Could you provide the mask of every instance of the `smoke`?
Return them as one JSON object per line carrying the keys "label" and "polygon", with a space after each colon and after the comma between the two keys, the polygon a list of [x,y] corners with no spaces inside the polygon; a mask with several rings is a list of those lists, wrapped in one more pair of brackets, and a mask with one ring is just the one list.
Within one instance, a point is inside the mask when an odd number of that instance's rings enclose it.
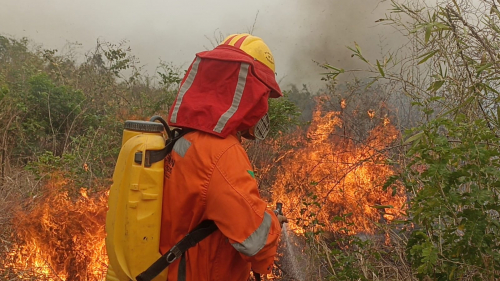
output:
{"label": "smoke", "polygon": [[98,0],[78,1],[48,0],[46,1],[31,1],[28,6],[25,1],[3,1],[0,11],[0,35],[8,35],[18,38],[27,37],[47,48],[61,50],[67,42],[80,42],[82,53],[94,46],[97,39],[113,42],[128,40],[134,54],[138,57],[148,73],[153,74],[160,59],[180,66],[187,67],[196,53],[212,47],[209,39],[234,33],[253,31],[253,34],[263,38],[273,51],[277,65],[277,77],[283,86],[292,83],[316,86],[321,84],[320,77],[322,70],[313,62],[328,63],[345,68],[360,66],[345,47],[356,41],[368,56],[376,54],[380,50],[379,43],[392,45],[392,28],[377,25],[374,21],[384,16],[389,6],[389,1],[379,0],[283,0],[269,1],[265,0],[243,1],[217,0],[211,1],[164,1],[158,0],[142,1]]}
{"label": "smoke", "polygon": [[[317,89],[323,85],[320,73],[325,71],[317,64],[326,63],[346,69],[361,68],[365,65],[356,58],[351,58],[351,53],[346,46],[354,46],[354,41],[360,45],[364,54],[369,58],[374,58],[391,49],[399,47],[402,37],[393,28],[375,22],[380,18],[384,18],[390,7],[390,1],[384,0],[315,0],[311,1],[274,1],[266,6],[259,7],[255,23],[253,23],[254,17],[249,15],[244,28],[237,32],[246,32],[253,29],[253,34],[262,37],[270,47],[275,57],[277,68],[277,78],[283,87],[293,83],[301,88],[301,84],[306,84],[311,89]],[[229,17],[220,27],[221,32],[232,30],[229,26],[239,21]]]}
{"label": "smoke", "polygon": [[383,17],[390,5],[389,1],[380,1],[352,0],[346,1],[316,0],[314,1],[301,1],[297,8],[299,12],[298,18],[290,22],[290,28],[292,32],[287,31],[280,42],[294,42],[288,51],[285,64],[287,68],[284,82],[291,83],[306,83],[313,87],[319,85],[320,75],[324,70],[318,67],[318,63],[328,63],[334,66],[346,69],[362,68],[364,66],[359,59],[351,57],[351,53],[346,46],[354,47],[354,41],[359,44],[364,54],[369,58],[380,56],[381,52],[397,46],[401,38],[389,27],[374,22]]}

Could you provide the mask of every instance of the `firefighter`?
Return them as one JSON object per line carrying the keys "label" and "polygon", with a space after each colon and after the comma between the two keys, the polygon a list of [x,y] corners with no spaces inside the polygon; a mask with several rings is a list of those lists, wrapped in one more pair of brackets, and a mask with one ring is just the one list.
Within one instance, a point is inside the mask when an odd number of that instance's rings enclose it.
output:
{"label": "firefighter", "polygon": [[258,37],[247,34],[236,34],[228,37],[214,50],[198,53],[183,79],[175,101],[169,112],[168,121],[170,126],[191,130],[176,142],[165,162],[165,178],[160,246],[160,251],[163,255],[188,233],[205,220],[213,220],[219,229],[189,250],[169,266],[168,281],[202,281],[206,280],[243,281],[248,280],[251,270],[259,274],[267,274],[272,270],[282,223],[287,221],[286,217],[279,215],[268,209],[259,194],[256,180],[248,157],[241,144],[241,137],[252,139],[265,137],[269,129],[268,98],[277,98],[283,95],[275,79],[274,59],[267,45]]}

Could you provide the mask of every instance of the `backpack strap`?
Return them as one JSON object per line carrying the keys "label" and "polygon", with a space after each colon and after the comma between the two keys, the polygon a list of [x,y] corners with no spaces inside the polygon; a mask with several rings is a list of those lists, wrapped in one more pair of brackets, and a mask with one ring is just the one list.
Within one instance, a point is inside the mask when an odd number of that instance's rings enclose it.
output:
{"label": "backpack strap", "polygon": [[179,258],[190,248],[194,246],[214,232],[218,229],[218,228],[214,222],[210,220],[206,220],[201,223],[194,229],[190,232],[181,240],[176,244],[166,253],[162,256],[147,269],[142,273],[136,277],[136,281],[149,281],[154,278],[164,270],[173,262]]}
{"label": "backpack strap", "polygon": [[146,151],[145,163],[145,167],[149,167],[154,163],[158,162],[162,160],[171,152],[176,141],[188,133],[193,131],[194,130],[187,128],[183,128],[185,129],[176,129],[172,130],[172,138],[167,139],[166,143],[164,148],[160,150],[156,150]]}

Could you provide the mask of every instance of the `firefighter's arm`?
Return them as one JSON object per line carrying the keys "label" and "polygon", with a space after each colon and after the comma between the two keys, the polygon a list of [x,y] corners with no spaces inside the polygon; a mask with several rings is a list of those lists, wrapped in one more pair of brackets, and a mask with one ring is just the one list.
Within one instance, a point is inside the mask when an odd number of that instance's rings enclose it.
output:
{"label": "firefighter's arm", "polygon": [[206,200],[207,204],[206,209],[207,219],[214,220],[222,233],[226,236],[233,247],[242,254],[243,258],[251,263],[254,271],[260,273],[270,273],[273,265],[277,249],[277,243],[281,230],[280,224],[275,214],[270,210],[266,210],[266,204],[259,196],[257,185],[248,157],[241,146],[235,145],[228,149],[220,158],[215,165],[208,188]]}

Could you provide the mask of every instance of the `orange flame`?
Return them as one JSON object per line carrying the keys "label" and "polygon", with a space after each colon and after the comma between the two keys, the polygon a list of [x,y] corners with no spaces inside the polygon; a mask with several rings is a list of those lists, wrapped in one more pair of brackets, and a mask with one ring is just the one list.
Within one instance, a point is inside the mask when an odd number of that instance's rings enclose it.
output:
{"label": "orange flame", "polygon": [[44,195],[40,198],[33,200],[28,209],[16,210],[13,222],[16,239],[18,243],[11,248],[4,266],[11,269],[19,279],[30,279],[34,276],[39,280],[102,280],[107,266],[107,257],[105,251],[105,232],[104,228],[107,205],[107,193],[89,195],[87,190],[82,188],[77,199],[72,199],[68,191],[73,187],[71,182],[55,174],[44,188]]}
{"label": "orange flame", "polygon": [[[295,150],[291,157],[283,163],[276,179],[273,189],[273,200],[283,202],[286,214],[291,220],[290,226],[299,234],[314,226],[314,231],[319,229],[335,232],[340,231],[351,234],[362,232],[367,233],[374,233],[374,222],[389,222],[400,216],[406,199],[402,186],[398,186],[396,196],[392,196],[392,190],[384,191],[382,187],[388,177],[395,174],[393,168],[387,164],[387,147],[399,138],[399,132],[390,122],[389,118],[384,118],[381,123],[371,130],[365,140],[361,144],[346,134],[344,130],[340,130],[344,125],[339,112],[322,112],[320,105],[313,115],[313,120],[305,138],[298,140],[294,147],[301,147]],[[370,109],[369,114],[371,119],[376,113]]]}
{"label": "orange flame", "polygon": [[375,111],[373,110],[368,110],[367,113],[370,119],[373,119],[375,115]]}

